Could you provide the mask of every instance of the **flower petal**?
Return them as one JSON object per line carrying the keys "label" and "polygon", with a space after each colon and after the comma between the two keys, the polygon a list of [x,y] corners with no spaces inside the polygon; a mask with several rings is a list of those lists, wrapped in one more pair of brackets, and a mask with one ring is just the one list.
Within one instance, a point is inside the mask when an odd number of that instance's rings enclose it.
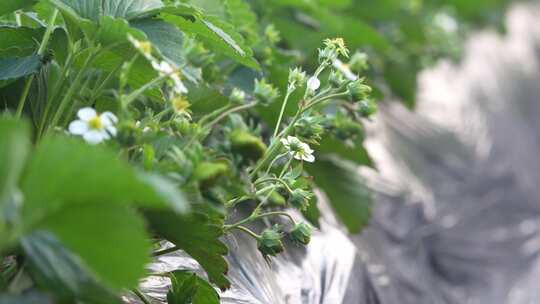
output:
{"label": "flower petal", "polygon": [[112,126],[118,122],[118,118],[112,113],[108,111],[101,114],[100,117],[102,121],[103,125],[108,126]]}
{"label": "flower petal", "polygon": [[308,162],[314,162],[315,160],[315,158],[313,154],[304,154],[302,158],[304,160]]}
{"label": "flower petal", "polygon": [[102,132],[95,130],[91,130],[85,133],[84,133],[83,137],[85,141],[91,144],[97,144],[103,141],[104,139]]}
{"label": "flower petal", "polygon": [[302,142],[302,143],[299,144],[301,148],[306,154],[310,154],[314,152],[310,147],[308,144]]}
{"label": "flower petal", "polygon": [[93,118],[97,116],[97,114],[95,110],[93,108],[89,107],[84,107],[86,108],[82,108],[77,112],[77,116],[83,121],[88,121]]}
{"label": "flower petal", "polygon": [[313,76],[311,77],[310,77],[307,83],[308,88],[312,91],[316,91],[320,86],[320,81],[317,77]]}
{"label": "flower petal", "polygon": [[88,127],[87,123],[81,120],[75,120],[70,123],[68,129],[71,134],[77,135],[81,135],[88,131]]}
{"label": "flower petal", "polygon": [[112,126],[107,126],[106,129],[107,133],[114,137],[115,135],[116,137],[117,131],[116,127]]}

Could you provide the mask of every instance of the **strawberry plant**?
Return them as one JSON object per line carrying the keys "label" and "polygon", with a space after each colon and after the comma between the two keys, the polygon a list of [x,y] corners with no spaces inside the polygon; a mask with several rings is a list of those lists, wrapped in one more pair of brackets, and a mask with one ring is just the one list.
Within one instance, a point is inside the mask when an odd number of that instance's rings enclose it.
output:
{"label": "strawberry plant", "polygon": [[[229,289],[227,251],[223,237],[234,232],[249,235],[267,261],[286,250],[283,239],[289,238],[295,246],[309,246],[312,230],[317,228],[320,214],[314,189],[323,191],[337,217],[352,234],[362,231],[369,219],[371,194],[354,171],[358,165],[373,166],[362,145],[365,124],[377,110],[376,100],[386,96],[401,96],[410,106],[414,100],[414,81],[410,80],[424,63],[417,58],[436,58],[451,52],[433,41],[426,29],[444,15],[440,30],[458,42],[461,36],[452,25],[456,17],[476,23],[486,19],[475,12],[486,7],[473,7],[468,11],[456,3],[454,17],[439,5],[405,4],[387,1],[374,17],[347,6],[374,6],[365,1],[278,1],[66,0],[8,0],[0,5],[0,180],[0,302],[32,303],[49,301],[63,303],[118,303],[127,291],[149,301],[136,287],[140,279],[150,274],[145,267],[153,257],[181,249],[199,263],[207,274],[203,277],[181,270],[165,274],[173,284],[167,296],[169,303],[219,303],[218,289]],[[425,37],[396,37],[392,28],[407,24],[421,14],[427,21],[411,25]],[[407,12],[401,21],[385,22],[397,12]],[[253,223],[267,223],[267,228],[257,232]],[[303,214],[304,221],[292,215],[293,208]],[[164,249],[158,245],[165,240],[174,246]],[[498,9],[505,3],[487,6]]]}

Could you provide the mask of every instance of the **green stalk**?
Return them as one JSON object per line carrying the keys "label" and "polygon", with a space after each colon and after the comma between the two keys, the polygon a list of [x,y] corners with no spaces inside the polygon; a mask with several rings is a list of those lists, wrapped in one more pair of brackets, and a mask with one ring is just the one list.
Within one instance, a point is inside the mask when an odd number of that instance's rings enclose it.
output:
{"label": "green stalk", "polygon": [[284,98],[280,112],[275,128],[273,135],[274,139],[277,136],[279,129],[286,107],[289,97],[293,90],[292,91],[291,87],[288,87],[287,92]]}
{"label": "green stalk", "polygon": [[67,58],[64,66],[62,69],[59,79],[59,81],[54,88],[53,92],[47,100],[44,111],[42,115],[37,134],[39,140],[43,134],[44,130],[52,103],[58,96],[65,83],[65,80],[67,76],[67,73],[71,65],[73,56],[73,52],[70,52]]}
{"label": "green stalk", "polygon": [[[42,56],[44,54],[52,32],[54,28],[54,24],[56,20],[59,10],[55,9],[48,23],[46,31],[43,37],[39,48],[37,54],[38,56]],[[16,118],[20,118],[26,102],[31,86],[35,77],[34,75],[31,75],[26,81],[24,88],[19,100],[15,116]]]}
{"label": "green stalk", "polygon": [[89,55],[85,61],[83,65],[77,74],[71,86],[68,91],[64,96],[55,114],[52,119],[50,126],[55,127],[59,122],[64,113],[64,112],[68,105],[72,100],[72,98],[79,86],[79,84],[87,67],[93,59],[97,53],[96,52]]}
{"label": "green stalk", "polygon": [[179,250],[180,249],[176,246],[174,246],[169,248],[168,248],[154,252],[154,253],[151,255],[155,257],[163,255],[174,252]]}
{"label": "green stalk", "polygon": [[246,227],[242,226],[233,226],[235,227],[231,227],[231,229],[237,229],[242,231],[248,234],[257,240],[261,238],[261,236],[255,233]]}
{"label": "green stalk", "polygon": [[241,105],[230,109],[224,112],[212,121],[206,126],[204,127],[208,128],[212,127],[226,117],[231,114],[237,112],[247,109],[251,108],[257,105],[257,102],[253,102],[247,104]]}

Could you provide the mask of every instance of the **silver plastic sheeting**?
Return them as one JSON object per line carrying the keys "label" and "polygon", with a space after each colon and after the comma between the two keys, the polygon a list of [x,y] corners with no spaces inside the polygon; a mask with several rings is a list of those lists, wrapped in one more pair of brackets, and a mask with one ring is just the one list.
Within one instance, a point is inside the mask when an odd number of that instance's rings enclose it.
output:
{"label": "silver plastic sheeting", "polygon": [[[367,146],[376,162],[379,171],[361,170],[371,187],[377,192],[374,213],[369,228],[359,236],[347,235],[337,223],[323,202],[322,229],[313,235],[312,243],[306,248],[292,248],[268,264],[257,251],[253,241],[239,234],[226,240],[232,250],[229,254],[231,289],[221,294],[223,303],[276,304],[320,303],[325,304],[439,304],[521,304],[540,303],[540,258],[540,18],[540,6],[528,4],[513,7],[507,18],[508,33],[504,36],[491,32],[475,34],[467,45],[464,59],[457,65],[445,62],[421,75],[417,113],[411,113],[396,104],[382,104],[380,114],[371,126],[371,134]],[[192,269],[204,275],[197,263],[181,253],[174,253],[158,258],[150,267],[157,272],[179,269]],[[166,278],[149,277],[141,285],[142,291],[163,302],[170,283]],[[135,299],[126,300],[136,304]]]}

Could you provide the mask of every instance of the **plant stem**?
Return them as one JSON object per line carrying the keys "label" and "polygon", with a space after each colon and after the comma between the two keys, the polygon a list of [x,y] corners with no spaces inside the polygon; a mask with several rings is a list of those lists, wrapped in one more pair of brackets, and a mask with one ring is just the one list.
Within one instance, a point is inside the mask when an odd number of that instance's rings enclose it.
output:
{"label": "plant stem", "polygon": [[44,111],[42,115],[37,134],[37,139],[39,140],[43,134],[45,126],[52,103],[58,96],[65,83],[65,80],[73,59],[73,54],[74,53],[70,52],[63,67],[59,78],[59,82],[55,86],[50,96],[47,100]]}
{"label": "plant stem", "polygon": [[127,106],[128,105],[141,95],[147,90],[159,83],[168,77],[169,77],[169,74],[165,74],[158,77],[147,83],[138,89],[134,91],[125,97],[124,101],[124,105]]}
{"label": "plant stem", "polygon": [[280,154],[273,159],[268,166],[266,172],[265,170],[265,175],[268,175],[271,169],[275,163],[276,161],[289,154],[289,152],[285,152],[285,153]]}
{"label": "plant stem", "polygon": [[246,227],[242,226],[235,226],[230,228],[231,229],[237,229],[242,231],[250,235],[256,239],[259,239],[260,237],[260,236]]}
{"label": "plant stem", "polygon": [[[262,218],[272,216],[284,216],[288,218],[293,224],[293,225],[297,223],[296,222],[292,216],[286,212],[284,211],[270,211],[272,212],[268,212],[260,214],[255,215],[253,214],[250,216],[236,223],[230,225],[226,225],[224,226],[224,230],[228,230],[237,228],[238,229],[247,229],[246,227],[242,226],[242,225]],[[243,228],[238,228],[241,227]]]}
{"label": "plant stem", "polygon": [[163,255],[174,252],[179,250],[180,248],[176,247],[178,246],[174,246],[169,248],[168,248],[154,252],[152,255],[155,257]]}
{"label": "plant stem", "polygon": [[254,183],[255,185],[259,184],[273,181],[277,182],[281,184],[282,184],[291,194],[292,190],[287,183],[280,178],[264,178],[266,179],[259,180]]}
{"label": "plant stem", "polygon": [[216,124],[229,115],[233,113],[237,112],[254,107],[258,103],[256,102],[252,102],[247,104],[246,104],[235,107],[228,110],[222,113],[216,118],[209,123],[206,127],[207,128],[211,128]]}
{"label": "plant stem", "polygon": [[33,81],[35,76],[32,73],[26,80],[23,90],[19,99],[18,105],[15,116],[16,118],[20,118],[22,114],[23,109],[28,95]]}
{"label": "plant stem", "polygon": [[284,98],[280,112],[274,131],[273,136],[275,138],[277,136],[279,129],[286,107],[289,97],[293,90],[292,91],[291,87],[288,87],[287,92]]}
{"label": "plant stem", "polygon": [[79,83],[85,72],[86,68],[93,59],[98,52],[94,52],[89,55],[85,61],[83,65],[77,74],[71,86],[68,91],[64,96],[55,114],[52,119],[50,126],[55,127],[58,123],[60,119],[63,115],[65,110],[79,86]]}
{"label": "plant stem", "polygon": [[[47,25],[47,28],[42,39],[40,46],[37,53],[38,56],[42,56],[45,51],[53,29],[54,29],[54,24],[56,20],[58,13],[58,9],[54,9],[53,13]],[[33,73],[26,81],[25,85],[19,100],[15,116],[16,118],[20,118],[23,110],[32,84],[35,77]]]}
{"label": "plant stem", "polygon": [[145,304],[153,304],[150,301],[139,289],[135,288],[131,291]]}

